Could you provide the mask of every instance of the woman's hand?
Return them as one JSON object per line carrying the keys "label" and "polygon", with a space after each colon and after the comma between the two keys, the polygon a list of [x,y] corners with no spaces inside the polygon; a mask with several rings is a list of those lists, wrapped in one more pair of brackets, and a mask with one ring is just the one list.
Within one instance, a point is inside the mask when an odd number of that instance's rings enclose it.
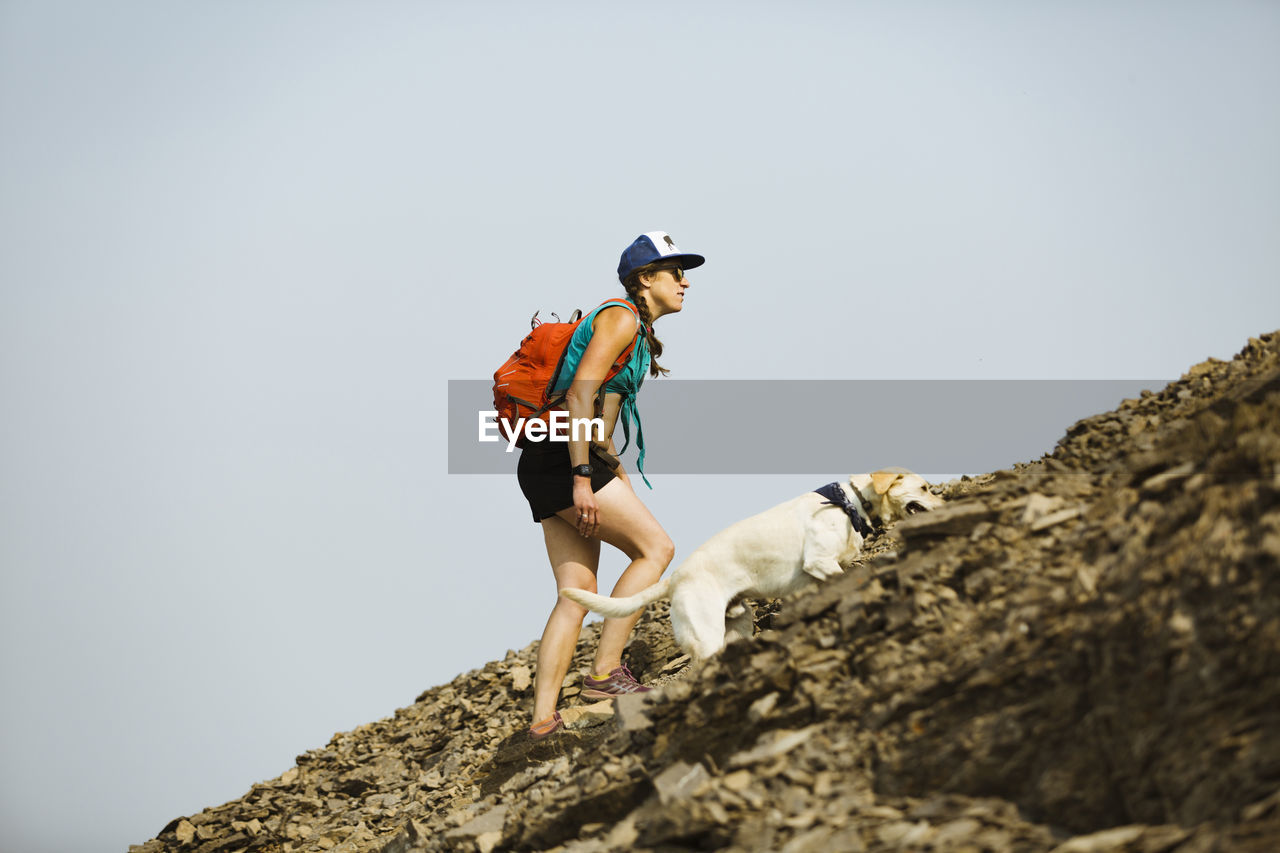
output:
{"label": "woman's hand", "polygon": [[598,505],[596,501],[589,477],[573,476],[573,497],[577,518],[577,528],[581,535],[588,538],[596,536],[599,528]]}

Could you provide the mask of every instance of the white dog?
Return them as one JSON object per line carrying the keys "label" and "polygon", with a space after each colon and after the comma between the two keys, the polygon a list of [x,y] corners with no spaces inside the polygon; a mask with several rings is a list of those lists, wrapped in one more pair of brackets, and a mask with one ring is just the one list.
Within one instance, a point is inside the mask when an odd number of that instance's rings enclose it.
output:
{"label": "white dog", "polygon": [[677,643],[697,659],[715,655],[726,643],[726,629],[746,638],[752,635],[752,616],[741,603],[725,614],[728,607],[744,598],[772,598],[786,595],[812,582],[837,576],[857,557],[873,524],[889,524],[911,514],[942,507],[943,499],[931,493],[924,478],[902,468],[889,468],[870,474],[853,474],[847,483],[836,483],[805,494],[728,527],[697,548],[670,576],[628,598],[611,598],[575,588],[562,589],[559,594],[605,617],[625,617],[652,602],[670,596],[672,629]]}

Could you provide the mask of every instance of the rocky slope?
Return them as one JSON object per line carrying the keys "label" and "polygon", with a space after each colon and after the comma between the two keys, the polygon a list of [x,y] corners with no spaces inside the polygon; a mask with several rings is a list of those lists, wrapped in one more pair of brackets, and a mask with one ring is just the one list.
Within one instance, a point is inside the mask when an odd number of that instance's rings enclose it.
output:
{"label": "rocky slope", "polygon": [[[673,647],[663,606],[652,607],[637,630],[629,655],[633,671],[662,689],[612,704],[574,705],[580,674],[567,679],[569,731],[535,744],[525,738],[535,644],[423,693],[413,705],[298,757],[296,766],[233,802],[175,820],[133,851],[312,851],[406,853],[451,850],[693,850],[1181,851],[1280,850],[1280,332],[1251,341],[1232,362],[1204,362],[1168,387],[1072,425],[1053,453],[1035,462],[939,487],[952,502],[939,512],[913,518],[874,540],[866,559],[840,579],[789,601],[758,606],[759,635],[694,668]],[[597,627],[587,627],[574,668],[586,670]]]}

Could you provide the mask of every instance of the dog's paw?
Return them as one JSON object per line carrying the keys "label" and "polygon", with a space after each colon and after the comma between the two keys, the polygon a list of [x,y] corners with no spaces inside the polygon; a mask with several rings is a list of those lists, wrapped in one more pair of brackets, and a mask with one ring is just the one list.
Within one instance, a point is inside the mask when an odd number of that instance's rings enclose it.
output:
{"label": "dog's paw", "polygon": [[814,561],[804,564],[803,571],[820,580],[826,580],[835,577],[844,573],[843,569],[833,559]]}

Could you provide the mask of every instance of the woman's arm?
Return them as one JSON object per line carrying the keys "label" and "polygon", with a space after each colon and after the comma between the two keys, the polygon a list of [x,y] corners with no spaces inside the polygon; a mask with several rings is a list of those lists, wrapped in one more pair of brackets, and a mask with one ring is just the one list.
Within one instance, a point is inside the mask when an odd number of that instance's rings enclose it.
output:
{"label": "woman's arm", "polygon": [[[636,317],[621,305],[602,309],[594,318],[591,339],[580,361],[566,396],[566,406],[572,423],[581,419],[589,420],[595,416],[595,399],[612,366],[636,334]],[[575,476],[573,491],[579,531],[585,536],[594,536],[598,529],[597,507],[589,478]],[[589,438],[582,429],[575,440],[571,428],[569,452],[572,467],[589,462]]]}

